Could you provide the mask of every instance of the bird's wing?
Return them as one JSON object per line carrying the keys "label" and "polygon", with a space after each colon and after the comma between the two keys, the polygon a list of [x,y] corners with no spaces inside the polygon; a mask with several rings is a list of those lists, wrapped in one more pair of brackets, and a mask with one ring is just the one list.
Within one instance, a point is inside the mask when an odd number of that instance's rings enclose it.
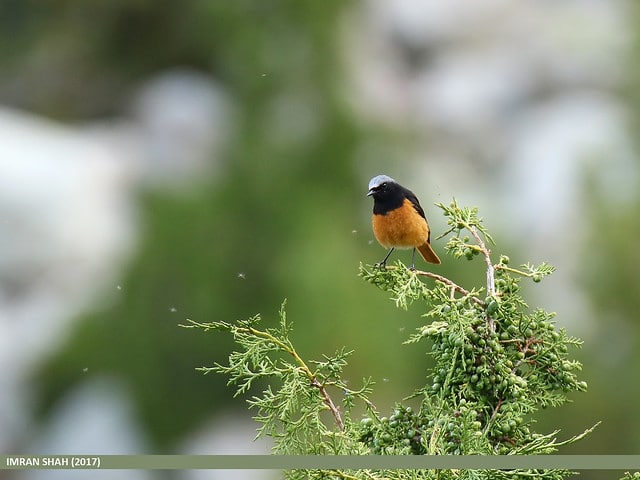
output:
{"label": "bird's wing", "polygon": [[417,212],[420,216],[426,219],[424,211],[421,206],[416,196],[412,192],[407,190],[405,193],[405,197],[410,201]]}
{"label": "bird's wing", "polygon": [[[412,204],[417,213],[426,221],[426,217],[424,211],[419,202],[415,194],[409,190],[405,188],[405,196]],[[427,239],[427,243],[430,242],[430,228]]]}

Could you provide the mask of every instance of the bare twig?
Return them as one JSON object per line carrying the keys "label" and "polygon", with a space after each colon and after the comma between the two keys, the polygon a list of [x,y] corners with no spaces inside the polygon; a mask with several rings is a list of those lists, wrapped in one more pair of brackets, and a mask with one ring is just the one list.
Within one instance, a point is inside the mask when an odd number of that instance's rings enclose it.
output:
{"label": "bare twig", "polygon": [[[464,227],[469,231],[476,241],[479,249],[485,261],[487,270],[486,271],[486,283],[488,296],[495,297],[496,293],[495,284],[495,270],[490,257],[491,252],[479,233],[477,228],[465,222],[463,222]],[[495,323],[493,317],[487,313],[486,318],[491,331],[495,331]]]}
{"label": "bare twig", "polygon": [[487,282],[487,292],[489,296],[495,296],[495,279],[494,268],[490,257],[491,251],[487,247],[484,241],[475,227],[464,223],[465,228],[469,231],[476,241],[485,260],[487,267],[487,272],[486,276]]}
{"label": "bare twig", "polygon": [[463,295],[468,296],[476,303],[481,306],[485,306],[485,302],[479,298],[470,294],[472,293],[470,292],[454,282],[449,279],[445,277],[431,272],[419,270],[414,270],[414,274],[432,278],[445,284],[451,287],[455,291]]}
{"label": "bare twig", "polygon": [[336,406],[332,400],[325,387],[321,382],[320,383],[314,375],[311,381],[311,385],[318,389],[323,399],[323,402],[327,405],[342,432],[344,429],[344,424],[339,410]]}

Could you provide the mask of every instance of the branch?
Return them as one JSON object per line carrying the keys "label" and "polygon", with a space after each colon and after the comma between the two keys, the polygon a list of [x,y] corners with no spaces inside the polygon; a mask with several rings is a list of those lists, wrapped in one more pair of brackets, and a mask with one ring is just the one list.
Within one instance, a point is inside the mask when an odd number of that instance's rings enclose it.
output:
{"label": "branch", "polygon": [[445,277],[431,272],[419,270],[414,270],[415,275],[420,275],[432,278],[451,287],[455,291],[465,296],[469,296],[474,302],[481,306],[485,307],[485,302],[479,298],[473,295],[467,290],[462,287],[451,280]]}
{"label": "branch", "polygon": [[[486,275],[487,293],[489,297],[495,297],[496,293],[495,286],[495,270],[491,260],[490,254],[491,252],[487,247],[484,241],[478,232],[475,226],[464,223],[465,227],[469,231],[476,241],[483,256],[487,267]],[[491,331],[495,331],[495,325],[493,317],[487,313],[486,318]]]}
{"label": "branch", "polygon": [[328,407],[332,413],[341,431],[345,430],[344,429],[344,423],[341,417],[339,410],[335,405],[328,393],[324,385],[317,380],[314,376],[311,381],[311,385],[317,388],[320,392],[323,398],[323,401]]}
{"label": "branch", "polygon": [[490,257],[491,251],[487,247],[484,241],[478,232],[476,227],[463,222],[464,227],[469,231],[476,241],[485,260],[487,267],[487,272],[486,276],[487,282],[487,294],[492,297],[495,296],[495,274],[493,265]]}
{"label": "branch", "polygon": [[492,423],[495,419],[503,403],[503,398],[499,397],[496,405],[494,408],[490,418],[488,420],[486,426],[486,431],[488,431]]}
{"label": "branch", "polygon": [[326,406],[329,408],[340,430],[344,432],[344,423],[339,410],[331,398],[324,384],[318,380],[316,376],[297,353],[291,345],[281,341],[269,333],[264,331],[258,330],[252,327],[238,327],[237,331],[241,333],[248,333],[260,338],[264,338],[274,343],[282,350],[290,354],[301,369],[304,374],[310,381],[310,385],[318,389]]}
{"label": "branch", "polygon": [[[445,212],[445,216],[449,217],[448,224],[450,228],[437,238],[441,238],[453,232],[457,232],[456,236],[449,240],[448,247],[457,256],[465,255],[470,260],[475,253],[482,253],[486,266],[486,287],[488,297],[492,298],[496,296],[495,277],[495,269],[491,259],[491,252],[486,244],[485,239],[494,244],[495,243],[487,231],[482,225],[482,219],[478,217],[476,207],[470,209],[458,207],[455,197],[449,207],[441,203],[435,204]],[[462,230],[466,230],[472,235],[475,240],[476,244],[468,244],[469,237],[465,237],[460,243],[459,235]],[[495,323],[493,318],[487,312],[486,319],[491,331],[495,331]]]}

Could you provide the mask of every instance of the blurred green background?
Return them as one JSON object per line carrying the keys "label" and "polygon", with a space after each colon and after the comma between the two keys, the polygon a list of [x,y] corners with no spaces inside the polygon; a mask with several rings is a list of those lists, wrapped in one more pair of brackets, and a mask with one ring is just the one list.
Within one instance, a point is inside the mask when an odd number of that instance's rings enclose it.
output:
{"label": "blurred green background", "polygon": [[[636,279],[640,209],[635,173],[639,163],[633,151],[628,172],[617,172],[633,183],[621,200],[617,183],[602,184],[598,178],[619,167],[598,150],[599,162],[578,165],[569,185],[553,185],[543,195],[553,200],[536,211],[536,219],[526,217],[537,205],[517,210],[527,196],[511,179],[509,128],[474,129],[495,120],[491,113],[458,129],[416,113],[411,94],[421,74],[469,51],[477,54],[476,35],[455,28],[487,28],[493,18],[461,16],[451,35],[444,34],[448,22],[425,24],[417,36],[407,19],[385,26],[380,2],[217,1],[67,0],[41,2],[4,0],[0,4],[0,102],[72,126],[123,118],[142,83],[176,67],[208,75],[225,93],[234,111],[223,119],[230,134],[210,161],[213,166],[176,188],[140,184],[134,189],[137,241],[133,255],[120,267],[118,289],[75,315],[67,331],[47,333],[58,337],[55,347],[34,361],[25,380],[27,428],[2,440],[7,453],[38,449],[36,440],[71,393],[94,378],[114,378],[127,393],[143,441],[137,444],[142,453],[174,453],[188,450],[189,438],[219,414],[247,416],[243,398],[234,399],[224,377],[200,375],[194,368],[225,360],[233,344],[225,337],[178,328],[188,318],[200,321],[239,319],[261,312],[266,325],[276,323],[278,307],[285,297],[299,352],[310,360],[345,346],[355,351],[347,373],[355,384],[365,375],[377,381],[374,401],[382,411],[423,383],[428,362],[421,347],[400,345],[421,320],[419,308],[399,312],[383,293],[357,278],[358,264],[380,261],[385,251],[372,240],[366,184],[371,176],[385,172],[413,189],[421,200],[437,237],[444,224],[433,202],[459,198],[463,204],[477,204],[498,245],[494,251],[508,254],[516,263],[549,261],[566,274],[551,277],[541,294],[531,287],[531,305],[559,311],[558,322],[586,341],[579,353],[589,390],[561,409],[545,411],[538,426],[543,432],[559,428],[569,437],[602,420],[593,435],[560,453],[631,454],[640,452],[638,290]],[[553,65],[563,64],[572,51],[559,53],[537,83],[507,105],[496,100],[498,115],[509,125],[524,108],[519,102],[551,102],[568,91],[597,91],[623,106],[631,145],[637,123],[637,69],[630,67],[608,81],[576,67],[556,76]],[[581,39],[590,39],[589,25],[548,21],[555,12],[568,21],[572,2],[560,2],[536,16],[542,38],[568,37],[581,56]],[[571,247],[562,251],[536,237],[540,217],[554,216],[553,202],[576,202],[555,235]],[[482,282],[482,265],[445,259],[437,272],[461,282]],[[629,28],[623,65],[633,66],[638,55],[635,29]],[[500,8],[506,25],[522,15],[496,2],[486,2],[489,14]],[[635,3],[623,2],[609,15],[637,19]],[[426,11],[438,18],[439,9],[429,1],[423,7],[400,1],[398,9]],[[579,291],[583,307],[574,310],[573,298],[562,291]],[[512,87],[532,81],[518,76],[506,82]],[[617,24],[603,18],[597,35]],[[508,50],[509,36],[490,39]],[[519,223],[511,223],[508,207],[514,205]],[[562,169],[561,164],[540,164],[540,169]],[[372,91],[361,95],[362,76]],[[386,51],[381,38],[386,38],[396,50]],[[580,318],[563,318],[562,312],[579,313]],[[524,1],[523,12],[538,8]],[[427,77],[427,90],[439,80]],[[566,189],[576,194],[568,199],[561,194]],[[444,242],[435,242],[442,258]]]}

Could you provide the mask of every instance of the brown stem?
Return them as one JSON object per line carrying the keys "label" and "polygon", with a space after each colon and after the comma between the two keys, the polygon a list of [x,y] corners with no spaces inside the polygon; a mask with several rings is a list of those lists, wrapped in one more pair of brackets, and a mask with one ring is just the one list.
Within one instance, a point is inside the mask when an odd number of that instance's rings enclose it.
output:
{"label": "brown stem", "polygon": [[454,282],[447,278],[443,276],[430,272],[418,270],[415,270],[414,273],[420,275],[432,278],[445,284],[451,287],[455,291],[463,295],[468,296],[476,303],[484,307],[486,302],[475,296],[470,296],[471,292],[468,291]]}
{"label": "brown stem", "polygon": [[487,424],[487,426],[494,420],[501,407],[503,402],[503,398],[501,396],[499,399],[498,397],[498,402],[494,409],[490,418]]}
{"label": "brown stem", "polygon": [[344,430],[344,423],[338,408],[336,406],[329,395],[324,385],[321,383],[314,377],[312,380],[311,385],[318,389],[323,398],[323,402],[327,405],[335,419],[341,431]]}

